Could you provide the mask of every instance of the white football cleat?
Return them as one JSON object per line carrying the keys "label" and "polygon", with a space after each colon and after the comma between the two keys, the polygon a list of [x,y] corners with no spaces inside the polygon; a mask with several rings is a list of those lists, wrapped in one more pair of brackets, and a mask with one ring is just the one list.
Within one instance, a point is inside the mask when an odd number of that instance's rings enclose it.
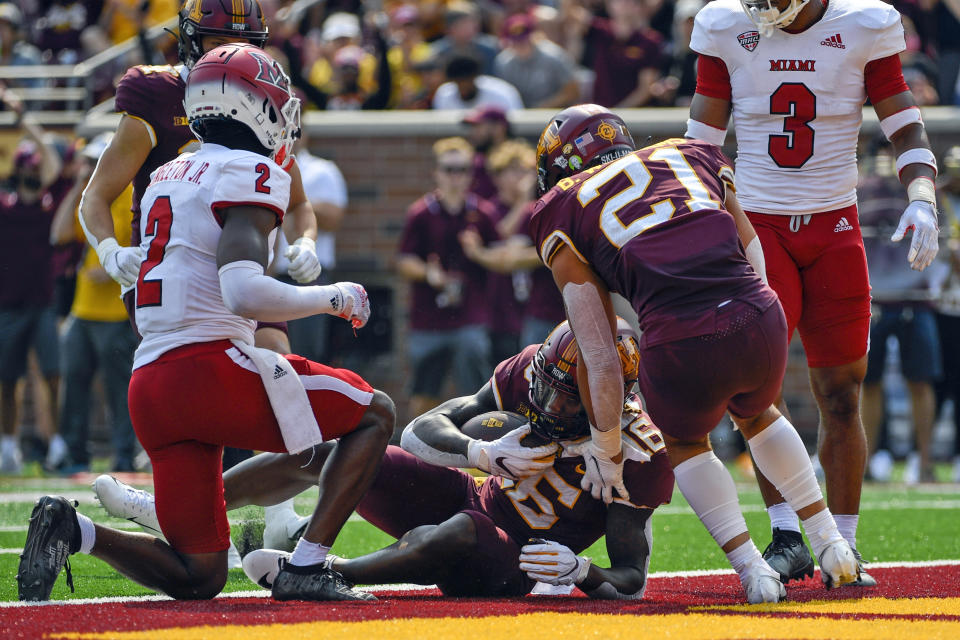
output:
{"label": "white football cleat", "polygon": [[134,488],[108,475],[101,475],[93,482],[93,488],[97,498],[109,515],[119,518],[126,519],[140,526],[147,532],[162,538],[163,536],[157,516],[154,496],[148,492]]}
{"label": "white football cleat", "polygon": [[847,541],[842,539],[827,545],[820,553],[818,561],[821,571],[821,578],[827,589],[851,583],[858,579],[859,571],[859,563],[856,555]]}
{"label": "white football cleat", "polygon": [[748,603],[752,604],[780,602],[786,598],[786,594],[784,586],[780,580],[779,573],[771,568],[766,561],[760,559],[747,566],[740,575],[740,580],[746,594]]}
{"label": "white football cleat", "polygon": [[270,590],[277,575],[286,564],[292,554],[288,552],[270,549],[259,549],[250,552],[242,559],[242,567],[247,577],[262,588]]}
{"label": "white football cleat", "polygon": [[267,513],[265,519],[265,524],[263,532],[263,548],[268,549],[275,549],[287,551],[293,551],[298,541],[302,536],[310,521],[310,516],[300,516],[294,511],[290,509],[277,516]]}
{"label": "white football cleat", "polygon": [[532,595],[551,596],[563,596],[570,595],[574,589],[575,585],[554,585],[543,582],[537,582],[532,589],[530,593]]}
{"label": "white football cleat", "polygon": [[[265,589],[272,590],[273,583],[279,572],[284,568],[293,553],[271,549],[259,549],[250,552],[243,558],[242,565],[245,573],[250,580]],[[332,569],[333,562],[340,557],[328,553],[322,564],[325,569]]]}

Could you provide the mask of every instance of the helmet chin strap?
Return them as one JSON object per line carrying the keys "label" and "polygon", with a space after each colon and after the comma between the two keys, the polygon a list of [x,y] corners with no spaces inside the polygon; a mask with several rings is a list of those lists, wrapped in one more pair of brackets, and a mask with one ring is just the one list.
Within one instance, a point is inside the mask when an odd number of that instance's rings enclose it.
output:
{"label": "helmet chin strap", "polygon": [[[756,26],[761,36],[767,38],[772,36],[775,29],[789,27],[810,0],[792,0],[786,10],[782,11],[773,5],[773,0],[768,0],[764,9],[741,0],[742,6],[750,19]],[[822,7],[824,0],[819,0]]]}

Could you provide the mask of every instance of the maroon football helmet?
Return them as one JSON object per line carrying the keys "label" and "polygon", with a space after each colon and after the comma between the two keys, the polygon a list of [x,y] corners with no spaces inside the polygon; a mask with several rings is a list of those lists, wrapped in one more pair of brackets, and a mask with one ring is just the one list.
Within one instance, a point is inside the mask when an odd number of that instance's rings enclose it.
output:
{"label": "maroon football helmet", "polygon": [[622,119],[604,107],[593,104],[582,104],[566,108],[551,119],[541,135],[537,146],[538,195],[542,196],[562,179],[578,173],[592,166],[603,164],[634,151],[636,146],[630,133]]}
{"label": "maroon football helmet", "polygon": [[[535,414],[530,417],[531,431],[542,437],[553,440],[573,439],[585,435],[589,428],[587,416],[579,395],[577,379],[578,350],[576,341],[568,322],[564,321],[552,331],[535,355],[533,365],[528,397]],[[637,380],[639,372],[639,336],[623,318],[617,317],[616,344],[623,372],[625,394]]]}
{"label": "maroon football helmet", "polygon": [[262,48],[267,41],[268,31],[260,4],[257,0],[186,0],[179,16],[178,52],[179,60],[191,69],[204,53],[201,40],[205,36],[225,36],[239,42],[245,41]]}

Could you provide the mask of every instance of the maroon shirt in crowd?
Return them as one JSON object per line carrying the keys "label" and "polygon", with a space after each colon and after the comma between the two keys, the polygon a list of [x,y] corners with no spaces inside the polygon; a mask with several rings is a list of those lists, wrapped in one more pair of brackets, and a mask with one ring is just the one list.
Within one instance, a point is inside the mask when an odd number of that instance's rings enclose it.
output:
{"label": "maroon shirt in crowd", "polygon": [[[492,272],[488,272],[488,298],[490,306],[497,311],[490,314],[489,328],[495,331],[514,334],[518,334],[522,331],[525,301],[518,299],[519,292],[515,288],[514,274],[504,274]],[[498,223],[505,218],[511,209],[498,199],[491,199],[494,222]]]}
{"label": "maroon shirt in crowd", "polygon": [[130,246],[138,246],[140,242],[140,201],[150,181],[150,174],[161,165],[175,158],[186,150],[196,140],[188,125],[183,104],[186,72],[182,66],[132,66],[121,79],[117,87],[115,106],[117,111],[136,118],[148,125],[155,144],[134,178],[132,233]]}
{"label": "maroon shirt in crowd", "polygon": [[[564,238],[611,289],[627,298],[638,314],[643,346],[714,333],[719,305],[734,298],[764,310],[777,301],[776,294],[761,281],[744,256],[733,217],[722,208],[726,187],[722,175],[732,178],[729,163],[718,147],[701,141],[673,139],[643,149],[560,182],[538,202],[530,227],[541,255],[547,263]],[[601,174],[609,179],[584,185],[585,181]],[[663,217],[672,209],[670,217],[657,224],[654,217]],[[677,178],[674,168],[681,172],[684,182]],[[636,192],[636,197],[626,201],[628,193]],[[623,242],[616,247],[611,238]],[[691,167],[697,176],[687,174]]]}
{"label": "maroon shirt in crowd", "polygon": [[413,203],[408,211],[398,253],[413,255],[427,261],[432,254],[438,256],[445,271],[458,275],[461,281],[460,300],[458,304],[440,307],[437,300],[440,292],[423,281],[413,283],[410,310],[410,327],[415,330],[446,330],[488,322],[487,280],[488,271],[466,257],[458,239],[459,234],[466,229],[474,229],[487,245],[497,239],[493,215],[493,205],[469,193],[464,208],[461,212],[447,212],[433,191]]}
{"label": "maroon shirt in crowd", "polygon": [[658,33],[650,29],[635,32],[625,41],[617,40],[608,19],[595,17],[585,37],[594,52],[592,68],[595,72],[593,95],[593,102],[608,107],[614,107],[636,89],[638,76],[641,71],[648,68],[660,69],[663,65],[663,39]]}
{"label": "maroon shirt in crowd", "polygon": [[[551,272],[547,267],[541,266],[534,269],[530,274],[531,278],[530,291],[524,315],[558,324],[566,319],[562,296],[557,288]],[[527,236],[534,242],[530,229],[530,223],[535,209],[532,203],[523,217],[518,229],[518,234]]]}
{"label": "maroon shirt in crowd", "polygon": [[497,188],[486,166],[487,158],[486,154],[480,153],[474,154],[472,180],[470,191],[480,198],[490,200],[494,200],[498,192]]}
{"label": "maroon shirt in crowd", "polygon": [[47,189],[35,203],[24,203],[15,191],[0,193],[0,278],[0,309],[44,308],[51,303],[53,286],[53,248],[50,242],[50,229],[57,206],[55,194]]}
{"label": "maroon shirt in crowd", "polygon": [[[556,478],[542,476],[536,487],[541,497],[537,499],[521,493],[515,482],[498,477],[489,477],[479,491],[484,512],[518,544],[525,544],[530,537],[540,537],[561,543],[578,554],[605,534],[607,511],[605,504],[582,491],[580,486],[584,459],[580,456],[561,456],[551,468],[562,481],[558,483]],[[653,509],[671,501],[674,479],[665,450],[662,445],[657,451],[649,451],[650,460],[645,462],[629,459],[624,462],[623,479],[633,506]],[[502,409],[523,414],[528,406],[528,391],[532,362],[540,345],[530,345],[515,356],[499,363],[490,381]],[[654,442],[662,442],[662,437],[656,429],[644,427]],[[544,508],[541,499],[549,503],[550,508]]]}

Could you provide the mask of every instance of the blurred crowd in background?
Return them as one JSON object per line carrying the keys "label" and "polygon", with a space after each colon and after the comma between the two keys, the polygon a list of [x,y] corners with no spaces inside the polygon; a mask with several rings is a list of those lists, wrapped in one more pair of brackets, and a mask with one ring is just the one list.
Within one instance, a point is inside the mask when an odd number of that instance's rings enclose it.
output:
{"label": "blurred crowd in background", "polygon": [[[535,196],[535,151],[510,129],[510,112],[524,107],[559,108],[590,100],[613,108],[687,105],[695,89],[696,57],[687,47],[699,0],[567,0],[539,5],[528,0],[363,3],[353,0],[319,2],[264,0],[272,54],[286,66],[307,109],[466,109],[462,137],[439,139],[433,149],[433,189],[411,204],[396,250],[396,273],[411,283],[406,359],[410,364],[410,418],[452,395],[475,393],[500,361],[542,338],[564,316],[562,303],[526,232]],[[28,462],[65,475],[90,470],[93,456],[108,457],[111,471],[144,469],[126,410],[126,391],[135,340],[115,285],[86,245],[75,215],[81,192],[109,136],[87,141],[48,134],[31,120],[15,89],[45,80],[8,80],[1,109],[14,112],[23,137],[13,154],[12,172],[0,192],[0,474],[18,474]],[[888,148],[879,142],[863,150],[859,206],[875,302],[863,415],[872,455],[867,475],[876,480],[890,480],[893,459],[906,457],[906,482],[935,481],[933,460],[950,461],[952,481],[960,482],[960,271],[960,146],[949,149],[940,162],[941,252],[938,263],[920,274],[905,267],[907,248],[887,241],[907,201]],[[177,15],[176,0],[27,0],[0,4],[0,65],[74,64],[133,37],[139,45],[99,70],[98,101],[112,98],[115,82],[130,64],[176,64],[175,38],[146,39],[147,30]],[[904,16],[909,48],[903,57],[905,75],[920,104],[960,104],[956,81],[960,64],[960,2],[917,0],[894,3]],[[310,155],[301,139],[297,152],[307,194],[316,210],[334,222],[317,246],[326,269],[335,263],[335,229],[348,207],[347,184],[334,163]],[[292,351],[324,362],[331,347],[322,321],[290,327]],[[118,237],[129,227],[130,192],[113,204]],[[947,446],[935,448],[934,425],[949,423],[953,432]],[[903,445],[903,425],[911,434]],[[735,457],[736,447],[720,448]]]}
{"label": "blurred crowd in background", "polygon": [[[695,90],[695,56],[688,47],[695,13],[705,4],[702,0],[504,0],[330,0],[322,1],[260,0],[270,31],[267,48],[288,70],[306,109],[413,109],[470,107],[491,101],[505,108],[560,108],[579,102],[593,102],[609,107],[686,106]],[[95,87],[99,99],[111,98],[114,84],[130,64],[176,64],[176,39],[170,34],[148,39],[148,30],[177,16],[178,0],[22,0],[0,3],[0,65],[74,64],[133,38],[140,44],[109,64],[97,67]],[[898,0],[893,3],[903,16],[908,48],[903,60],[905,75],[920,105],[960,104],[957,79],[960,66],[960,4],[951,0]]]}

